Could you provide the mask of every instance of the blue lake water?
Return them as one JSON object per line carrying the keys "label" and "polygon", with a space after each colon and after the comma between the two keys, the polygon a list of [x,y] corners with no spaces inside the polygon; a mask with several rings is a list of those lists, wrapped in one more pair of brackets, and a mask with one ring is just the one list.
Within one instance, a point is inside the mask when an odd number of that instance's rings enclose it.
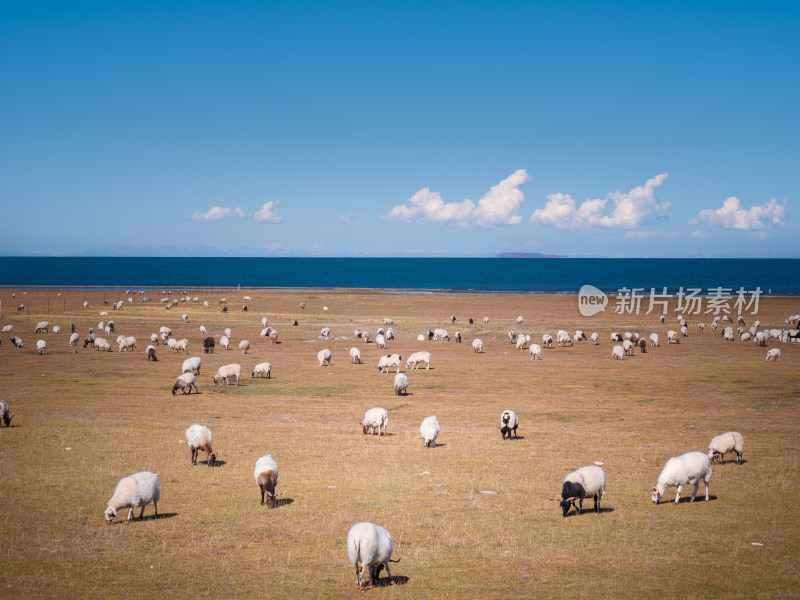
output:
{"label": "blue lake water", "polygon": [[591,284],[605,291],[615,291],[624,287],[676,291],[680,287],[707,290],[718,287],[752,290],[759,286],[764,294],[800,294],[800,259],[675,259],[471,258],[240,258],[0,257],[0,286],[93,287],[165,287],[200,288],[206,287],[341,288],[388,288],[412,290],[441,290],[552,293],[576,293],[583,284]]}

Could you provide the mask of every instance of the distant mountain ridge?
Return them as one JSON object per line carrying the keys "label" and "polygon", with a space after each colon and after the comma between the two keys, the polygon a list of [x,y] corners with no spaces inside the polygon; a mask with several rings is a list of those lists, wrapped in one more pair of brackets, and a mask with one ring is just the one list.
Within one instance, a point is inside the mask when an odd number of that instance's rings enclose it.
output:
{"label": "distant mountain ridge", "polygon": [[531,252],[505,252],[495,255],[495,258],[564,258],[563,256]]}

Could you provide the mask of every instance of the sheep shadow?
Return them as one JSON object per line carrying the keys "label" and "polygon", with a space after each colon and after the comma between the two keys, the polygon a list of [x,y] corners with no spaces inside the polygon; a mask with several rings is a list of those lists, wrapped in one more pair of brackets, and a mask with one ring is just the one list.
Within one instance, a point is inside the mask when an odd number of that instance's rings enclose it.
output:
{"label": "sheep shadow", "polygon": [[[589,513],[595,513],[595,509],[591,508],[583,508],[583,514],[579,514],[576,509],[571,509],[569,513],[566,516],[566,518],[577,516],[583,516]],[[616,509],[609,507],[600,507],[599,514],[608,513],[613,513]]]}
{"label": "sheep shadow", "polygon": [[408,396],[412,396],[415,394],[409,393],[404,391],[403,393],[399,394],[395,394],[395,395],[404,397]]}
{"label": "sheep shadow", "polygon": [[371,583],[373,587],[387,587],[391,585],[406,585],[410,580],[410,578],[406,576],[392,576],[391,578],[389,577],[377,578],[377,580]]}
{"label": "sheep shadow", "polygon": [[[661,500],[657,505],[675,505],[674,498],[666,500],[663,496]],[[705,502],[705,497],[700,490],[694,500],[694,503],[701,503]],[[692,503],[691,496],[682,496],[679,500],[678,504]],[[718,499],[715,495],[709,494],[709,501],[714,501]]]}
{"label": "sheep shadow", "polygon": [[502,441],[520,440],[524,440],[525,438],[525,436],[517,436],[513,437],[509,437]]}
{"label": "sheep shadow", "polygon": [[[227,462],[222,460],[217,459],[214,464],[210,465],[212,468],[216,468],[221,467],[227,464]],[[204,461],[202,461],[202,464],[209,466],[208,464],[208,460]]]}
{"label": "sheep shadow", "polygon": [[[713,466],[718,466],[732,464],[737,465],[736,459],[728,459],[730,460],[722,461],[716,461]],[[748,461],[742,458],[741,463],[737,463],[743,465],[747,463]]]}
{"label": "sheep shadow", "polygon": [[[136,516],[136,512],[141,509],[137,508],[134,511],[134,515],[131,521],[129,521],[125,518],[112,522],[111,525],[120,525],[129,524],[135,522],[152,521],[172,518],[178,516],[178,512],[166,513],[161,513],[157,515],[153,514],[145,514],[141,520]],[[119,514],[122,514],[121,510]]]}
{"label": "sheep shadow", "polygon": [[292,504],[295,501],[291,498],[286,497],[288,498],[276,498],[274,506],[276,508],[278,508]]}

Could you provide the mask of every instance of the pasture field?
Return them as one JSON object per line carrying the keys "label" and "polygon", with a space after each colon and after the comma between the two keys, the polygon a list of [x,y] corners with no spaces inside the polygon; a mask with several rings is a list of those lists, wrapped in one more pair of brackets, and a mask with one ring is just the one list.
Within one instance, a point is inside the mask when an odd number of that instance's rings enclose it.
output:
{"label": "pasture field", "polygon": [[[372,290],[187,290],[202,300],[165,310],[160,289],[116,312],[102,302],[126,298],[124,291],[44,290],[1,290],[2,325],[12,324],[25,349],[12,348],[9,332],[0,334],[0,397],[11,406],[12,427],[0,429],[0,596],[10,598],[167,598],[360,598],[344,544],[350,525],[366,519],[387,527],[394,540],[393,587],[386,576],[366,593],[372,598],[800,598],[800,410],[800,344],[781,344],[782,362],[765,363],[766,349],[697,331],[697,316],[690,316],[690,335],[678,345],[666,345],[666,329],[678,329],[672,307],[663,326],[655,315],[615,315],[612,308],[591,318],[580,316],[575,296],[383,293]],[[709,500],[673,505],[674,487],[654,506],[649,492],[668,457],[706,448],[711,437],[731,429],[744,434],[744,464],[714,464]],[[125,510],[107,527],[102,514],[119,478],[143,469],[160,473],[159,518],[147,507],[144,520],[125,523]],[[563,517],[555,497],[566,472],[602,461],[608,484],[601,511]],[[198,394],[170,395],[184,357],[158,347],[159,362],[147,362],[144,350],[159,325],[171,326],[175,338],[189,338],[189,356],[203,355]],[[600,346],[581,341],[572,348],[545,349],[541,362],[514,348],[505,336],[510,329],[530,334],[535,342],[560,328],[600,333]],[[119,354],[112,334],[112,353],[68,348],[69,324],[75,322],[82,339],[89,327],[112,318],[118,332],[137,337],[138,351]],[[408,371],[409,395],[394,396],[392,374],[378,373],[377,358],[388,351],[407,355],[420,349],[432,352],[431,370]],[[619,362],[611,359],[610,331],[658,332],[663,345]],[[194,422],[212,428],[219,467],[192,466],[183,431]],[[257,457],[270,453],[279,464],[278,507],[263,508],[252,474]],[[758,317],[763,325],[783,326],[785,316],[800,312],[799,298],[762,299]],[[385,352],[352,337],[355,327],[375,333],[384,317],[392,317],[397,338]],[[376,405],[389,410],[388,436],[364,436],[359,425],[365,410]],[[218,337],[226,326],[234,330],[231,350],[202,355],[200,324]],[[239,387],[213,386],[212,376],[218,366],[240,362],[245,375]],[[424,448],[418,432],[421,419],[433,413],[442,424],[437,448]],[[501,441],[498,416],[508,407],[520,414],[519,440]],[[435,327],[462,332],[464,343],[417,342],[415,336]],[[250,379],[251,367],[265,359],[273,364],[271,380]],[[279,344],[259,337],[263,315],[279,331]],[[60,325],[64,333],[33,334],[39,320]],[[332,366],[318,367],[315,353],[326,346],[333,351]],[[351,365],[347,351],[359,345],[365,364]],[[485,340],[484,354],[474,354],[470,344],[476,336]],[[246,356],[236,348],[244,337],[254,346]],[[36,354],[36,339],[49,342],[46,356]],[[332,340],[318,339],[322,326],[332,327]],[[231,310],[223,315],[218,300],[226,295]]]}

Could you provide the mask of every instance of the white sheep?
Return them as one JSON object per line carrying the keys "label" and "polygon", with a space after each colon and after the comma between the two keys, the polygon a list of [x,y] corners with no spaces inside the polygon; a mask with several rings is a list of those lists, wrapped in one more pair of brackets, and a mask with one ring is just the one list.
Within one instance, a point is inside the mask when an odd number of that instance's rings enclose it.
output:
{"label": "white sheep", "polygon": [[473,340],[472,345],[473,348],[475,353],[482,353],[484,344],[483,340],[479,338],[477,338]]}
{"label": "white sheep", "polygon": [[573,347],[573,341],[570,335],[565,331],[561,331],[563,332],[558,332],[557,338],[557,342],[558,346]]}
{"label": "white sheep", "polygon": [[13,325],[9,324],[2,326],[2,332],[9,332],[13,331]]}
{"label": "white sheep", "polygon": [[548,348],[552,348],[553,346],[553,339],[552,335],[548,334],[543,334],[542,339],[542,347]]}
{"label": "white sheep", "polygon": [[432,338],[434,342],[450,341],[450,337],[448,331],[444,329],[440,328],[435,328],[433,331],[433,338]]}
{"label": "white sheep", "polygon": [[381,334],[376,335],[375,343],[377,348],[381,349],[385,349],[386,347],[386,340],[385,335]]}
{"label": "white sheep", "polygon": [[593,332],[590,337],[591,341],[592,341],[593,345],[598,345],[599,336],[597,332]]}
{"label": "white sheep", "polygon": [[781,350],[778,348],[773,348],[767,351],[766,358],[766,362],[771,362],[781,361]]}
{"label": "white sheep", "polygon": [[401,363],[401,356],[395,353],[380,357],[378,364],[379,372],[384,373],[388,372],[391,367],[396,367],[396,373],[400,373]]}
{"label": "white sheep", "polygon": [[587,337],[585,333],[581,330],[576,330],[574,338],[575,342],[586,341]]}
{"label": "white sheep", "polygon": [[737,454],[737,463],[741,464],[742,460],[743,444],[743,437],[741,433],[735,431],[731,431],[715,436],[710,442],[708,448],[708,456],[709,460],[723,460],[726,453],[733,451]]}
{"label": "white sheep", "polygon": [[254,478],[260,489],[261,499],[261,505],[266,504],[270,509],[274,508],[276,496],[275,489],[278,482],[278,469],[275,461],[270,455],[266,455],[259,458],[256,462],[254,473]]}
{"label": "white sheep", "polygon": [[10,427],[10,421],[14,417],[10,416],[10,411],[9,407],[5,401],[0,400],[0,417],[3,421],[3,422],[6,427]]}
{"label": "white sheep", "polygon": [[686,325],[682,325],[680,329],[681,335],[684,337],[688,337],[688,328]]}
{"label": "white sheep", "polygon": [[242,350],[243,354],[247,354],[247,353],[250,348],[250,344],[249,340],[245,339],[244,339],[240,341],[239,345],[239,349]]}
{"label": "white sheep", "polygon": [[189,340],[186,338],[176,341],[174,347],[175,352],[178,353],[183,352],[184,354],[188,354],[188,350]]}
{"label": "white sheep", "polygon": [[369,343],[370,334],[369,331],[365,330],[361,332],[361,338],[364,342],[365,344]]}
{"label": "white sheep", "polygon": [[158,359],[156,355],[156,347],[152,344],[147,346],[145,352],[147,361],[157,361]]}
{"label": "white sheep", "polygon": [[202,362],[202,358],[198,356],[188,358],[183,362],[181,370],[182,373],[186,373],[193,372],[199,376]]}
{"label": "white sheep", "polygon": [[612,348],[612,352],[611,357],[619,360],[623,360],[625,354],[624,349],[622,345],[616,345]]}
{"label": "white sheep", "polygon": [[160,338],[158,334],[154,333],[152,333],[150,337],[151,343],[156,346],[158,346]]}
{"label": "white sheep", "polygon": [[45,334],[49,333],[49,322],[47,321],[43,321],[38,323],[37,323],[34,334],[35,333],[45,333]]}
{"label": "white sheep", "polygon": [[542,350],[540,344],[531,344],[529,352],[530,354],[530,359],[532,360],[536,359],[541,360],[542,358]]}
{"label": "white sheep", "polygon": [[490,321],[490,320],[488,316],[485,316],[483,319],[483,323],[488,325]]}
{"label": "white sheep", "polygon": [[667,333],[668,344],[680,344],[680,339],[678,335],[678,333],[673,330],[668,330]]}
{"label": "white sheep", "polygon": [[519,324],[520,324],[524,322],[524,317],[521,315],[520,315],[516,318],[516,322]]}
{"label": "white sheep", "polygon": [[[563,517],[566,517],[571,507],[576,507],[578,514],[582,514],[582,503],[585,498],[594,497],[594,512],[600,512],[600,500],[604,497],[606,485],[604,470],[598,466],[590,465],[578,469],[566,475],[562,483],[562,493],[555,498],[560,501]],[[578,507],[575,506],[575,500],[579,501]]]}
{"label": "white sheep", "polygon": [[269,336],[271,343],[278,343],[278,335],[279,335],[277,331],[273,329],[270,333]]}
{"label": "white sheep", "polygon": [[141,507],[139,519],[143,519],[144,508],[151,503],[154,504],[155,516],[158,517],[157,504],[160,498],[160,488],[157,474],[147,471],[142,471],[120,479],[108,504],[104,514],[106,523],[110,524],[117,515],[120,509],[129,508],[127,521],[132,521],[134,508]]}
{"label": "white sheep", "polygon": [[196,378],[194,374],[190,372],[186,372],[179,376],[174,383],[172,390],[172,395],[175,395],[177,390],[180,389],[184,395],[187,393],[187,388],[190,395],[192,387],[194,386],[195,392],[199,394],[199,391],[197,387]]}
{"label": "white sheep", "polygon": [[748,332],[743,332],[740,337],[740,342],[747,342],[751,341],[751,334]]}
{"label": "white sheep", "polygon": [[53,327],[53,333],[56,334],[60,334],[61,332],[61,328],[59,327],[61,326],[55,325]]}
{"label": "white sheep", "polygon": [[120,340],[118,339],[119,352],[127,351],[132,350],[136,350],[136,338],[132,336],[126,336]]}
{"label": "white sheep", "polygon": [[411,354],[406,362],[406,367],[408,368],[417,369],[420,363],[426,363],[426,370],[429,370],[430,366],[430,362],[431,356],[430,352],[424,351],[419,351]]}
{"label": "white sheep", "polygon": [[436,443],[435,443],[440,431],[440,425],[435,415],[424,418],[420,427],[420,435],[424,442],[425,447],[435,447]]}
{"label": "white sheep", "polygon": [[39,339],[41,340],[38,340],[36,345],[38,353],[41,355],[45,355],[46,353],[47,346],[47,342],[44,340]]}
{"label": "white sheep", "polygon": [[208,335],[208,333],[207,329],[204,325],[200,325],[199,330],[200,334],[206,336],[204,335]]}
{"label": "white sheep", "polygon": [[395,340],[395,333],[392,327],[389,327],[386,332],[385,337],[387,341],[390,340]]}
{"label": "white sheep", "polygon": [[322,328],[320,337],[322,337],[326,338],[330,336],[331,331],[329,327],[326,327]]}
{"label": "white sheep", "polygon": [[177,350],[177,340],[174,338],[166,338],[168,339],[164,340],[168,348],[169,353],[170,352],[176,352]]}
{"label": "white sheep", "polygon": [[97,338],[93,340],[93,344],[97,351],[106,351],[111,352],[111,345],[106,339],[102,338]]}
{"label": "white sheep", "polygon": [[388,425],[388,413],[385,408],[375,407],[366,411],[362,422],[362,430],[364,434],[371,433],[374,435],[384,435],[386,432],[386,428]]}
{"label": "white sheep", "polygon": [[362,364],[362,359],[360,351],[357,347],[352,347],[349,351],[350,358],[352,364]]}
{"label": "white sheep", "polygon": [[396,395],[407,394],[407,389],[409,384],[408,379],[406,375],[398,372],[395,376],[394,383],[394,389]]}
{"label": "white sheep", "polygon": [[702,332],[703,334],[706,326],[704,322],[702,322],[697,324],[698,329]]}
{"label": "white sheep", "polygon": [[77,347],[79,340],[79,335],[76,331],[75,333],[71,333],[69,340],[69,346],[72,347]]}
{"label": "white sheep", "polygon": [[675,504],[679,503],[681,489],[685,485],[694,485],[694,490],[689,502],[693,501],[697,493],[701,478],[705,484],[705,500],[708,501],[708,491],[712,473],[709,456],[699,451],[692,451],[677,457],[673,457],[668,460],[658,478],[657,484],[652,489],[652,502],[657,504],[667,488],[677,486],[677,492],[675,500]]}
{"label": "white sheep", "polygon": [[268,321],[269,322],[267,317],[262,317],[261,322],[263,327],[265,327],[268,325]]}
{"label": "white sheep", "polygon": [[734,340],[734,332],[733,327],[728,326],[724,328],[723,333],[723,340],[733,342]]}
{"label": "white sheep", "polygon": [[261,377],[265,375],[267,379],[271,378],[271,363],[267,362],[263,362],[256,364],[251,374],[251,377],[254,378],[257,376]]}
{"label": "white sheep", "polygon": [[400,562],[390,560],[392,552],[392,541],[389,532],[384,528],[369,522],[359,522],[351,527],[348,533],[347,540],[348,555],[352,566],[355,570],[357,586],[360,590],[364,591],[364,576],[369,568],[370,581],[373,587],[377,584],[381,570],[385,567],[389,578],[389,584],[393,585],[388,562]]}
{"label": "white sheep", "polygon": [[651,333],[649,337],[650,341],[650,345],[653,347],[658,347],[659,345],[659,337],[657,333]]}
{"label": "white sheep", "polygon": [[186,323],[188,323],[189,317],[189,315],[185,313],[183,314],[182,315],[182,320]]}
{"label": "white sheep", "polygon": [[517,336],[516,332],[514,330],[510,330],[507,335],[511,344],[515,344]]}
{"label": "white sheep", "polygon": [[318,363],[319,361],[319,366],[323,366],[327,363],[329,367],[332,355],[330,349],[323,349],[318,352],[317,357]]}
{"label": "white sheep", "polygon": [[185,430],[185,439],[191,451],[191,461],[192,465],[196,465],[200,449],[205,452],[207,456],[207,465],[212,468],[216,463],[216,455],[212,449],[212,435],[211,431],[208,427],[198,424],[194,424]]}
{"label": "white sheep", "polygon": [[502,439],[505,440],[507,435],[509,440],[511,439],[511,435],[513,431],[514,437],[518,437],[516,431],[519,424],[519,419],[516,413],[512,410],[505,410],[501,413],[500,428]]}
{"label": "white sheep", "polygon": [[230,349],[229,348],[230,340],[228,336],[224,335],[220,337],[220,345],[226,350]]}
{"label": "white sheep", "polygon": [[234,363],[226,365],[220,367],[213,377],[215,385],[222,381],[225,385],[229,385],[231,379],[235,379],[237,387],[239,385],[242,369],[241,365]]}
{"label": "white sheep", "polygon": [[622,345],[624,351],[627,356],[633,356],[634,352],[633,347],[633,343],[630,339],[627,339],[623,340]]}
{"label": "white sheep", "polygon": [[766,346],[768,337],[766,332],[760,331],[756,333],[754,339],[754,343],[759,346]]}
{"label": "white sheep", "polygon": [[527,346],[527,337],[524,335],[520,334],[517,338],[515,346],[517,350],[524,350]]}
{"label": "white sheep", "polygon": [[423,334],[418,334],[417,339],[417,341],[426,341],[427,339],[427,337]]}

